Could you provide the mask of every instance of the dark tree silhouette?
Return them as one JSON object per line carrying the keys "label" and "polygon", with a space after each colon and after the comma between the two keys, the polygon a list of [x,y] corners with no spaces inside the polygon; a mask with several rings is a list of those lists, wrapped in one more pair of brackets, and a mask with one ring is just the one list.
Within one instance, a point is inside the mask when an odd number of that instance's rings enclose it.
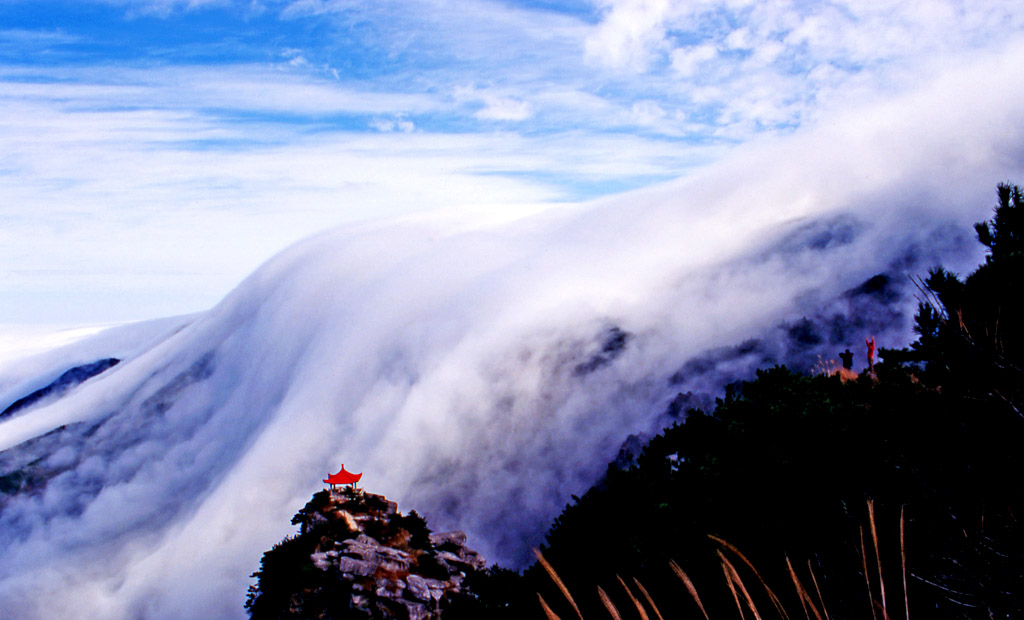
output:
{"label": "dark tree silhouette", "polygon": [[992,220],[975,224],[979,241],[988,248],[985,262],[964,279],[942,268],[933,269],[921,287],[924,294],[916,319],[916,328],[920,336],[904,360],[924,363],[928,379],[932,383],[980,398],[995,398],[1022,415],[1022,400],[1024,348],[1021,317],[1024,306],[1024,198],[1019,186],[1000,183],[997,191],[998,201]]}

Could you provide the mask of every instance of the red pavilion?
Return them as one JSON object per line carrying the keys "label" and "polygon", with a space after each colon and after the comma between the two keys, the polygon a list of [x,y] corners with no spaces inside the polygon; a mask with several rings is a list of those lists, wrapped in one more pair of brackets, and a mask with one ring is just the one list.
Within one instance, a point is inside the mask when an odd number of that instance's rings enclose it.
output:
{"label": "red pavilion", "polygon": [[327,478],[322,481],[329,484],[330,484],[332,491],[336,485],[351,485],[355,487],[356,483],[361,479],[362,473],[354,474],[346,471],[343,464],[341,470],[336,474],[329,474]]}

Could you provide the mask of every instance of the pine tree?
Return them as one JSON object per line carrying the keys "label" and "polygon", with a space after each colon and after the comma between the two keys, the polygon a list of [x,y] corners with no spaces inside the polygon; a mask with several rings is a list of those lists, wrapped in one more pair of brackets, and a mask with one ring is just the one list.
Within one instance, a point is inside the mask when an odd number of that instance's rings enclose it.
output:
{"label": "pine tree", "polygon": [[997,190],[998,202],[991,220],[974,225],[979,241],[988,248],[985,262],[964,279],[942,268],[932,270],[922,286],[925,297],[916,316],[916,328],[921,338],[913,346],[915,353],[912,358],[926,363],[926,378],[934,385],[981,397],[990,397],[1002,401],[1018,413],[1022,413],[1022,386],[1024,382],[1024,342],[1022,338],[1022,301],[1024,270],[1024,196],[1019,185],[1000,184]]}

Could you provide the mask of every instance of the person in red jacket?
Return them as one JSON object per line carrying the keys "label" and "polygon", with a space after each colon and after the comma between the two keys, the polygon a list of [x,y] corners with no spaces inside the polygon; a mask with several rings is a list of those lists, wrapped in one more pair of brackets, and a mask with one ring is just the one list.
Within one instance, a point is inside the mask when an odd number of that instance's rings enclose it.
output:
{"label": "person in red jacket", "polygon": [[866,339],[867,349],[867,355],[869,372],[873,372],[874,359],[875,349],[875,341],[873,336]]}

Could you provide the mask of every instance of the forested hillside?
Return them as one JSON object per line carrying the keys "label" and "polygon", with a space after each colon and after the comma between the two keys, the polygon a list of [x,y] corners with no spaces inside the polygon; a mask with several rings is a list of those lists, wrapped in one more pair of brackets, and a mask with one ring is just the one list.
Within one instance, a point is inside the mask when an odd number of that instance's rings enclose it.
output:
{"label": "forested hillside", "polygon": [[[1024,416],[1020,296],[1024,262],[1021,188],[1000,184],[994,218],[976,226],[979,241],[988,248],[986,262],[964,278],[938,267],[920,280],[920,306],[915,319],[919,339],[907,350],[883,350],[873,369],[799,375],[782,366],[766,369],[718,402],[712,411],[690,410],[685,419],[651,440],[633,467],[610,467],[604,480],[566,508],[551,528],[542,552],[552,571],[537,563],[518,582],[505,570],[491,578],[505,586],[479,599],[476,613],[485,617],[543,617],[542,603],[560,618],[608,618],[610,606],[624,618],[701,618],[732,618],[758,610],[760,617],[911,618],[1007,618],[1024,616],[1024,539],[1018,519],[1024,514]],[[574,600],[570,601],[551,576],[558,574]]]}

